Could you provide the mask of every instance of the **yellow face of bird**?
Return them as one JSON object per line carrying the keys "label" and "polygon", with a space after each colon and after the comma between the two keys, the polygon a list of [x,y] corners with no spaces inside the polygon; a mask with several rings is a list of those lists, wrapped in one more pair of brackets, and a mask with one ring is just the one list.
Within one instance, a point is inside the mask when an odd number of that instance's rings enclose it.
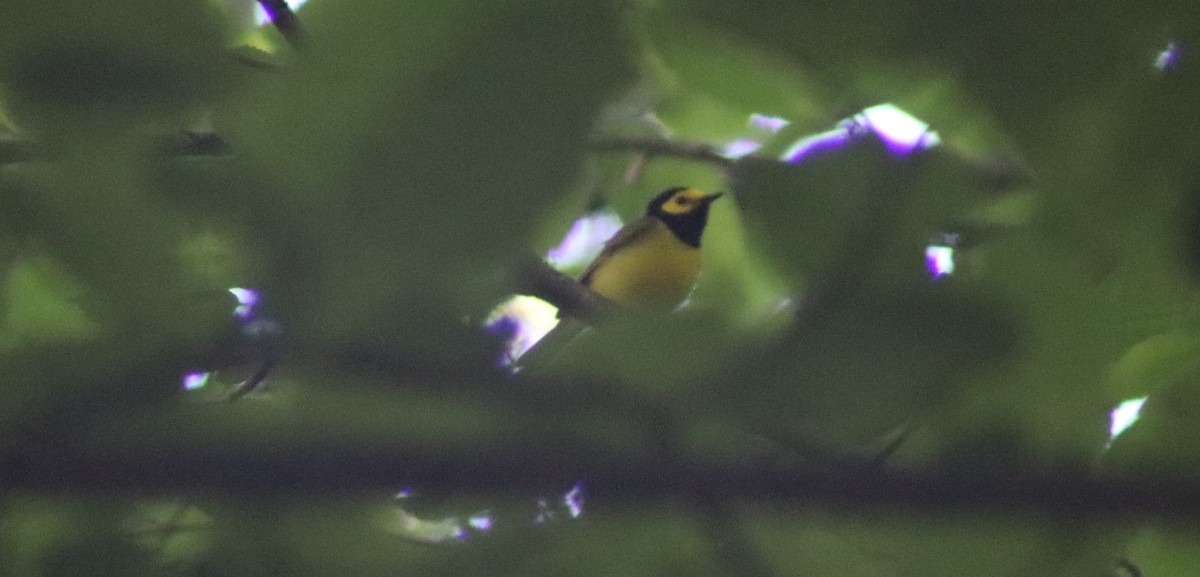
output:
{"label": "yellow face of bird", "polygon": [[673,215],[682,215],[693,211],[702,206],[706,206],[711,200],[709,196],[698,190],[693,188],[685,188],[676,191],[662,201],[659,207],[662,213]]}

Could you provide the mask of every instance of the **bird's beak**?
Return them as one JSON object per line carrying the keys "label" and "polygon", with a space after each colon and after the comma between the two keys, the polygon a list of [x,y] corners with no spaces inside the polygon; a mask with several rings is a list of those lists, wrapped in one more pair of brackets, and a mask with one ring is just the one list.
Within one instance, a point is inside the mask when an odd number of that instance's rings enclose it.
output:
{"label": "bird's beak", "polygon": [[703,202],[706,204],[710,204],[725,194],[722,192],[717,193],[711,194],[703,197]]}

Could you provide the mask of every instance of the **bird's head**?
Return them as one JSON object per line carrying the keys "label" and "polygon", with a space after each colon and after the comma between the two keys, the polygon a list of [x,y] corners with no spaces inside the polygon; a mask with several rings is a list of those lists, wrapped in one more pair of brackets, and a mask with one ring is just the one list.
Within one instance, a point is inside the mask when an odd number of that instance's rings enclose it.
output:
{"label": "bird's head", "polygon": [[699,247],[701,238],[707,223],[710,204],[722,195],[722,192],[708,195],[694,188],[679,187],[665,190],[649,203],[646,214],[662,221],[680,240],[694,247]]}

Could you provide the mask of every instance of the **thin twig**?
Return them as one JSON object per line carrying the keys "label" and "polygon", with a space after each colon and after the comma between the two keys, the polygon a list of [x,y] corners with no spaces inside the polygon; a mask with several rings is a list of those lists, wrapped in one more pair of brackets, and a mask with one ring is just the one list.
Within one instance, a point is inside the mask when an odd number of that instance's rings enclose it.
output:
{"label": "thin twig", "polygon": [[244,381],[238,384],[230,391],[225,400],[228,402],[232,402],[251,392],[256,390],[260,387],[279,359],[272,358],[264,361],[262,365],[249,377]]}
{"label": "thin twig", "polygon": [[622,151],[639,153],[649,158],[657,156],[662,156],[685,159],[714,164],[723,168],[730,168],[735,165],[735,161],[722,155],[712,146],[705,143],[668,140],[656,137],[626,137],[611,136],[594,139],[589,147],[596,151]]}
{"label": "thin twig", "polygon": [[[162,137],[157,145],[165,155],[176,157],[193,156],[224,156],[230,154],[231,150],[227,142],[217,134],[209,132],[181,131],[176,133]],[[53,153],[46,150],[36,142],[9,134],[0,135],[0,165],[53,160]]]}

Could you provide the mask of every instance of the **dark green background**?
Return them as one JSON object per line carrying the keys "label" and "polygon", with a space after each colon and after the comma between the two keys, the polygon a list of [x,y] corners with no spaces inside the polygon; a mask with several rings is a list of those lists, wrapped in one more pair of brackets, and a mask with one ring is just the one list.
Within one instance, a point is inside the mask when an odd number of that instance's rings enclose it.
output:
{"label": "dark green background", "polygon": [[[1191,1],[1095,2],[446,1],[314,0],[299,13],[307,42],[293,48],[276,31],[249,29],[249,1],[6,2],[0,9],[0,162],[0,575],[502,574],[507,575],[1122,575],[1122,558],[1151,576],[1189,575],[1200,561],[1194,504],[1174,513],[1160,487],[1185,487],[1200,462],[1197,281],[1200,245],[1200,14]],[[613,319],[549,370],[514,379],[493,367],[503,344],[478,325],[511,290],[521,257],[551,247],[586,208],[605,201],[631,219],[658,190],[679,184],[733,193],[715,205],[705,240],[706,269],[686,315]],[[907,499],[901,490],[872,505],[846,492],[731,484],[767,464],[811,479],[843,478],[891,444],[883,468],[964,487],[999,478],[1080,480],[1090,490],[1116,479],[1142,500],[1115,501],[1102,492],[1001,499]],[[933,125],[943,145],[917,158],[894,159],[871,142],[794,167],[768,160],[792,142],[879,102],[892,102]],[[737,137],[763,137],[765,155],[727,168],[664,156],[649,160],[635,183],[625,181],[632,153],[594,153],[588,142],[603,135],[661,136],[638,118],[652,112],[678,141],[721,145]],[[287,336],[267,391],[224,404],[219,397],[261,350],[237,341],[228,286],[257,286]],[[498,528],[462,543],[423,544],[437,529],[398,527],[403,510],[429,523],[493,511]],[[556,499],[578,479],[595,495],[582,518],[532,526],[537,498]],[[948,230],[963,233],[955,276],[931,284],[921,262],[924,245]],[[161,137],[183,130],[215,130],[232,152],[216,158],[164,154]],[[1124,399],[1150,395],[1142,421],[1106,451],[1108,411]],[[230,367],[199,393],[178,391],[185,370]],[[755,133],[745,121],[754,112],[792,121],[778,136]],[[1153,63],[1170,41],[1181,47],[1179,65],[1164,71]],[[398,503],[389,495],[413,483],[418,495]]]}

